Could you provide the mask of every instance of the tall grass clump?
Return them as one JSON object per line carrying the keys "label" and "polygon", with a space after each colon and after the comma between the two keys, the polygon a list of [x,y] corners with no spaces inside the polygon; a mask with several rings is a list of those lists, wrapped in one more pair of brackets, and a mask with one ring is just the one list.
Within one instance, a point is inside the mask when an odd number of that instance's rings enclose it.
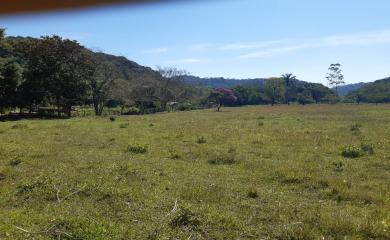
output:
{"label": "tall grass clump", "polygon": [[147,148],[148,147],[137,144],[132,144],[134,145],[130,145],[127,147],[127,151],[131,153],[138,154],[142,154],[147,152]]}
{"label": "tall grass clump", "polygon": [[202,144],[207,142],[206,138],[203,136],[199,136],[201,137],[198,137],[196,141],[198,144]]}
{"label": "tall grass clump", "polygon": [[118,126],[121,128],[127,128],[129,125],[129,123],[122,123]]}
{"label": "tall grass clump", "polygon": [[361,129],[362,125],[359,123],[355,123],[350,126],[350,130],[353,132],[359,132]]}
{"label": "tall grass clump", "polygon": [[234,148],[229,148],[228,151],[217,151],[209,155],[208,162],[209,164],[218,165],[226,165],[233,164],[237,162],[236,149]]}

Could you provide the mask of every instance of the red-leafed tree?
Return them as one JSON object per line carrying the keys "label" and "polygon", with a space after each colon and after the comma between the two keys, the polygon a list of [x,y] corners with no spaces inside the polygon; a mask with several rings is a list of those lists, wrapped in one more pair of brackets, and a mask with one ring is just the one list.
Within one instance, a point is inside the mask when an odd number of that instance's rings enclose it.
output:
{"label": "red-leafed tree", "polygon": [[217,111],[219,112],[221,107],[234,104],[237,100],[237,98],[232,90],[227,88],[216,88],[218,89],[214,89],[210,94],[208,98],[209,102],[217,105]]}

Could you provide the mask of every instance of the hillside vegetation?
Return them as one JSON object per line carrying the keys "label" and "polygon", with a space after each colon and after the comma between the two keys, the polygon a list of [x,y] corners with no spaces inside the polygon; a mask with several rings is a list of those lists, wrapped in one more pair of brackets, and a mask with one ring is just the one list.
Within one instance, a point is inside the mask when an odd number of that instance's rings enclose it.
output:
{"label": "hillside vegetation", "polygon": [[381,103],[386,103],[390,102],[390,77],[385,79],[374,81],[376,82],[369,83],[365,85],[359,89],[355,91],[354,91],[347,95],[347,99],[350,99],[357,102]]}
{"label": "hillside vegetation", "polygon": [[204,110],[136,116],[76,118],[65,120],[27,120],[0,123],[0,239],[91,239],[327,239],[390,239],[390,191],[389,187],[390,153],[390,105],[302,105],[255,106],[224,109],[220,112]]}

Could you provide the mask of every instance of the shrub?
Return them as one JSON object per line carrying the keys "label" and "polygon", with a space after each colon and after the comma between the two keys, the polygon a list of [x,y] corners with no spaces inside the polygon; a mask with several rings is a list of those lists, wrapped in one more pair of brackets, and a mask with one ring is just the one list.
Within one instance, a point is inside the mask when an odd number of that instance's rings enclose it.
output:
{"label": "shrub", "polygon": [[197,142],[198,144],[202,144],[207,142],[205,138],[206,137],[201,136],[197,138]]}
{"label": "shrub", "polygon": [[139,108],[134,107],[130,107],[129,110],[124,114],[131,115],[135,115],[140,114],[140,112]]}
{"label": "shrub", "polygon": [[5,180],[6,179],[6,175],[0,172],[0,181]]}
{"label": "shrub", "polygon": [[196,108],[190,103],[182,103],[178,105],[177,110],[180,111],[188,111],[193,110]]}
{"label": "shrub", "polygon": [[21,162],[21,160],[19,159],[14,159],[10,161],[9,164],[11,166],[16,166],[20,164]]}
{"label": "shrub", "polygon": [[372,144],[365,143],[361,143],[361,149],[363,152],[371,155],[374,154],[374,148]]}
{"label": "shrub", "polygon": [[350,126],[350,130],[354,132],[360,131],[360,129],[362,126],[362,125],[358,123],[355,123]]}
{"label": "shrub", "polygon": [[25,124],[21,124],[19,123],[14,125],[10,128],[15,129],[25,129],[29,127]]}
{"label": "shrub", "polygon": [[120,128],[127,128],[129,125],[129,123],[122,123],[121,125],[120,123]]}
{"label": "shrub", "polygon": [[147,148],[146,146],[136,145],[129,145],[127,149],[127,151],[135,154],[142,154],[147,152]]}
{"label": "shrub", "polygon": [[232,164],[236,163],[236,150],[233,148],[228,148],[230,149],[226,152],[219,152],[212,154],[209,157],[208,163],[209,162],[210,164],[221,165],[228,164]]}
{"label": "shrub", "polygon": [[358,146],[354,145],[349,145],[351,146],[346,146],[342,151],[342,156],[348,158],[356,158],[361,156],[362,155],[361,150]]}
{"label": "shrub", "polygon": [[258,122],[258,126],[263,126],[265,124],[262,122]]}
{"label": "shrub", "polygon": [[339,161],[337,162],[333,162],[334,170],[340,172],[344,170],[344,166],[343,162]]}
{"label": "shrub", "polygon": [[175,216],[172,220],[170,224],[173,227],[186,227],[192,229],[196,229],[200,224],[200,220],[189,208],[185,207],[181,207],[178,212],[177,216]]}
{"label": "shrub", "polygon": [[170,153],[169,158],[174,159],[179,159],[180,157],[180,155],[174,150],[170,150],[169,153],[169,155]]}
{"label": "shrub", "polygon": [[116,121],[116,117],[112,116],[110,116],[109,120],[112,122]]}
{"label": "shrub", "polygon": [[366,143],[361,143],[361,145],[360,146],[354,145],[346,146],[342,151],[342,155],[343,157],[352,158],[356,158],[361,156],[365,154],[369,154],[370,155],[374,154],[374,149],[373,145]]}
{"label": "shrub", "polygon": [[252,198],[257,198],[258,196],[257,190],[255,189],[250,189],[247,194],[247,197]]}

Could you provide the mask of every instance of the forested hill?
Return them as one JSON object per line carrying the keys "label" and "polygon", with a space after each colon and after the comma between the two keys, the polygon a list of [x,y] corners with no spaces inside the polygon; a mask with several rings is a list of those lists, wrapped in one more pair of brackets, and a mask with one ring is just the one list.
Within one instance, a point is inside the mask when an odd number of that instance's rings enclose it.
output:
{"label": "forested hill", "polygon": [[[147,76],[154,76],[158,73],[149,67],[142,66],[135,62],[130,60],[125,57],[112,55],[100,52],[95,52],[85,49],[92,54],[102,63],[106,63],[110,65],[110,70],[113,75],[118,78],[123,79],[130,80],[135,78],[138,79],[143,79]],[[7,41],[13,46],[14,50],[17,54],[14,55],[18,56],[22,56],[27,46],[29,47],[34,44],[33,42],[38,40],[36,38],[28,37],[21,37],[6,37]]]}
{"label": "forested hill", "polygon": [[339,96],[345,96],[349,94],[349,93],[359,89],[369,83],[361,82],[360,83],[348,84],[341,86],[338,87],[337,90]]}
{"label": "forested hill", "polygon": [[390,102],[390,77],[383,79],[370,83],[368,83],[359,89],[352,92],[347,95],[347,98],[357,102],[364,102],[379,103]]}
{"label": "forested hill", "polygon": [[187,76],[183,77],[184,81],[193,85],[203,86],[207,87],[216,88],[229,88],[237,86],[254,85],[260,85],[264,84],[266,80],[265,78],[245,79],[229,79],[221,77],[217,78],[199,78],[201,77],[187,75]]}
{"label": "forested hill", "polygon": [[99,59],[103,62],[109,62],[112,68],[118,78],[125,79],[129,80],[129,79],[141,77],[145,77],[145,75],[152,76],[153,76],[158,73],[149,67],[142,66],[135,62],[130,60],[125,57],[121,56],[117,56],[99,52],[95,53],[94,53],[98,59]]}

